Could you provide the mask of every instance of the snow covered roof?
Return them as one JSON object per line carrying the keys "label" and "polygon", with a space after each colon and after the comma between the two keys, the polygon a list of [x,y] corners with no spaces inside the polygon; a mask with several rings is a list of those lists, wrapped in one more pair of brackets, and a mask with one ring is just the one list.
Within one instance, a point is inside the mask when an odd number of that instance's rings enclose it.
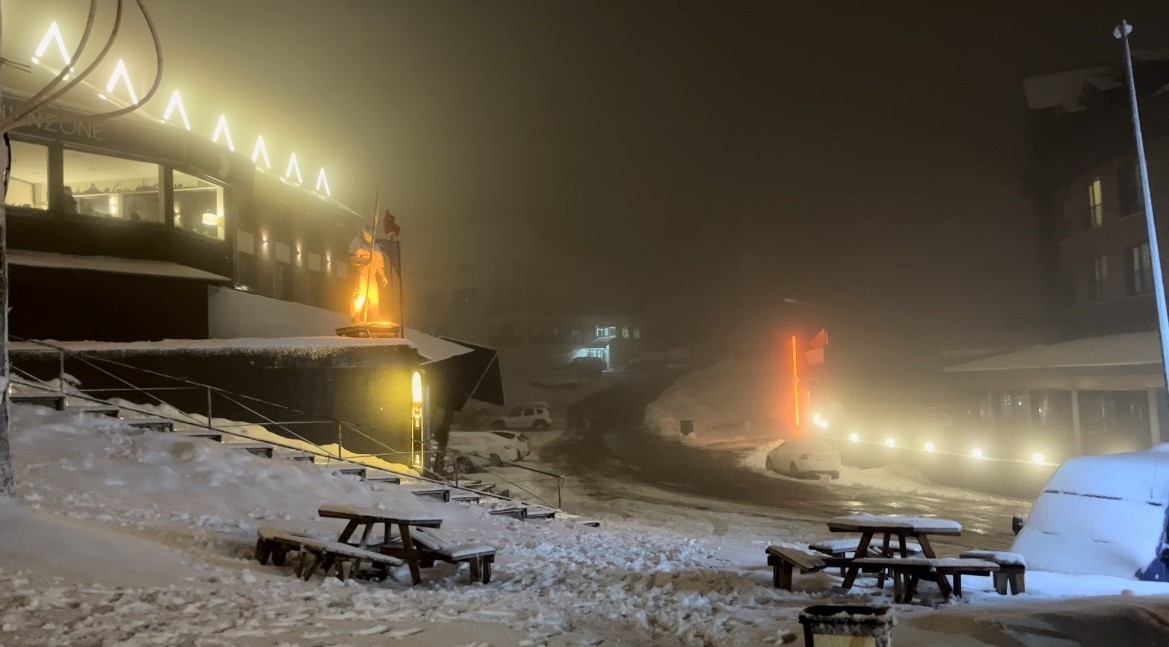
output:
{"label": "snow covered roof", "polygon": [[[434,362],[471,352],[470,348],[407,328],[406,338],[355,338],[335,336],[262,338],[210,339],[171,339],[159,341],[116,342],[94,341],[53,341],[52,345],[76,352],[88,352],[108,350],[195,350],[212,351],[235,350],[261,350],[265,351],[301,349],[332,350],[355,347],[404,345],[415,348],[419,354],[428,360]],[[34,350],[46,347],[34,342],[13,342],[9,347],[15,350]]]}
{"label": "snow covered roof", "polygon": [[182,279],[230,283],[230,278],[168,261],[132,259],[102,256],[85,256],[46,252],[10,249],[6,255],[9,265],[58,269],[69,269],[152,276]]}
{"label": "snow covered roof", "polygon": [[1083,110],[1082,99],[1086,85],[1091,85],[1099,89],[1106,89],[1121,86],[1112,68],[1105,65],[1032,76],[1023,80],[1024,93],[1030,109],[1045,109],[1059,106],[1069,111]]}
{"label": "snow covered roof", "polygon": [[1014,352],[978,360],[946,368],[946,372],[966,372],[1083,367],[1126,366],[1159,364],[1161,360],[1159,336],[1157,332],[1139,332],[1101,337],[1087,338],[1049,345],[1039,345]]}

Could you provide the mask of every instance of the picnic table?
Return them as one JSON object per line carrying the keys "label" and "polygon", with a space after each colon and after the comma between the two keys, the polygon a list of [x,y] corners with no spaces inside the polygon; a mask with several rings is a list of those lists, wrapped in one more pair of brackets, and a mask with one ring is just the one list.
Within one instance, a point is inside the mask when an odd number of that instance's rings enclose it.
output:
{"label": "picnic table", "polygon": [[[960,522],[945,519],[891,515],[856,514],[836,517],[827,521],[830,532],[860,533],[860,537],[854,557],[848,565],[842,588],[850,589],[862,567],[880,567],[892,570],[897,594],[905,591],[911,598],[915,587],[911,585],[901,586],[900,577],[910,578],[915,583],[922,576],[932,576],[945,598],[954,591],[945,575],[966,567],[975,568],[975,563],[959,564],[954,560],[939,560],[929,539],[930,535],[955,536],[961,535],[962,529]],[[880,557],[870,558],[866,556],[875,536],[881,536]],[[921,547],[921,558],[910,558],[910,539]],[[883,585],[883,569],[878,578],[879,585]],[[893,537],[898,539],[896,548],[890,544]]]}
{"label": "picnic table", "polygon": [[[321,517],[344,519],[348,522],[337,541],[341,543],[348,543],[359,528],[363,528],[357,547],[361,549],[370,548],[402,560],[408,565],[414,585],[421,583],[421,564],[422,556],[411,537],[411,527],[432,528],[440,528],[442,520],[428,515],[407,513],[337,504],[321,505],[318,512]],[[370,542],[374,527],[379,523],[383,525],[384,532],[382,541],[371,546]],[[391,526],[397,526],[400,543],[391,541]]]}

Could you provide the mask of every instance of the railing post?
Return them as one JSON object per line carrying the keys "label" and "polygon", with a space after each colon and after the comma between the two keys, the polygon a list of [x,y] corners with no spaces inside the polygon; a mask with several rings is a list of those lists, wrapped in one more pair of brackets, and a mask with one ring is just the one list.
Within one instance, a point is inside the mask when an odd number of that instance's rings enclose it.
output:
{"label": "railing post", "polygon": [[208,428],[213,429],[212,418],[213,414],[212,407],[212,392],[210,386],[206,386],[207,420],[206,424]]}
{"label": "railing post", "polygon": [[59,381],[59,386],[61,393],[65,393],[65,352],[62,348],[59,352],[59,373],[58,377]]}
{"label": "railing post", "polygon": [[338,458],[339,462],[343,458],[342,454],[343,450],[342,439],[342,423],[339,419],[336,424],[336,432],[337,446]]}

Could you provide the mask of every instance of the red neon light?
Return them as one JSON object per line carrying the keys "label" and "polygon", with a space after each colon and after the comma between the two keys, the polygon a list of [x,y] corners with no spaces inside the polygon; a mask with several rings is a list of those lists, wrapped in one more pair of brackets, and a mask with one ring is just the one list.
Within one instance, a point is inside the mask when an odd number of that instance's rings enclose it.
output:
{"label": "red neon light", "polygon": [[794,334],[791,338],[792,362],[793,392],[793,398],[794,426],[798,429],[800,426],[800,398],[797,346],[797,338]]}

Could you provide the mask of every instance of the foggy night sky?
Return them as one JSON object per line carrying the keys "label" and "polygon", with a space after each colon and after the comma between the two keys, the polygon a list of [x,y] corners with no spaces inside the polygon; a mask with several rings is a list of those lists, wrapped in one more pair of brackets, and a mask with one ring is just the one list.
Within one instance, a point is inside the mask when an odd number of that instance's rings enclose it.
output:
{"label": "foggy night sky", "polygon": [[[1120,47],[1109,32],[1122,16],[1135,23],[1135,48],[1169,47],[1169,2],[988,1],[961,8],[945,2],[831,3],[796,7],[784,2],[576,2],[535,0],[490,2],[355,0],[159,0],[148,3],[162,33],[167,62],[160,102],[179,86],[191,116],[209,133],[219,112],[227,112],[238,147],[249,149],[261,132],[277,165],[294,147],[307,177],[326,167],[335,197],[361,213],[370,213],[377,188],[405,228],[405,242],[429,250],[452,228],[472,221],[527,222],[553,245],[613,260],[655,285],[654,311],[766,316],[787,295],[819,304],[841,339],[951,340],[996,326],[1001,309],[1025,309],[1037,283],[1031,276],[1034,242],[1020,182],[1025,150],[1023,76],[1120,59]],[[6,52],[26,38],[34,48],[51,17],[61,21],[71,47],[83,23],[85,3],[60,0],[7,0],[4,6]],[[148,39],[134,15],[118,55],[142,57]],[[151,78],[147,65],[131,70],[140,88]]]}

